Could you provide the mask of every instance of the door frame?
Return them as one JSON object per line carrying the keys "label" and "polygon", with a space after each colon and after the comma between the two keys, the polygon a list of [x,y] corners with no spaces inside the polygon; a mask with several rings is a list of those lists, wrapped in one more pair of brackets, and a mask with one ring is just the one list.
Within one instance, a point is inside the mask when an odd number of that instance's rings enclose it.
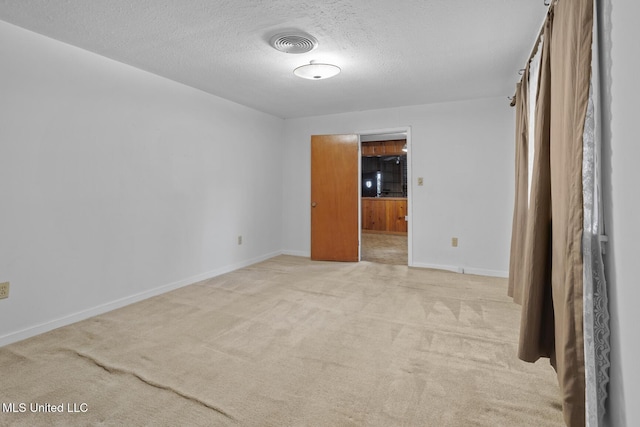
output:
{"label": "door frame", "polygon": [[385,128],[381,129],[367,130],[356,132],[358,136],[359,148],[358,183],[360,195],[358,202],[359,218],[358,217],[359,227],[358,249],[359,255],[359,260],[361,260],[362,248],[361,249],[362,233],[362,208],[361,204],[362,190],[362,163],[361,159],[362,147],[361,136],[366,135],[376,135],[402,133],[406,131],[407,155],[407,206],[408,228],[407,234],[408,254],[408,266],[413,267],[413,216],[412,212],[413,208],[412,193],[413,182],[412,177],[412,161],[411,126],[405,126],[403,127]]}

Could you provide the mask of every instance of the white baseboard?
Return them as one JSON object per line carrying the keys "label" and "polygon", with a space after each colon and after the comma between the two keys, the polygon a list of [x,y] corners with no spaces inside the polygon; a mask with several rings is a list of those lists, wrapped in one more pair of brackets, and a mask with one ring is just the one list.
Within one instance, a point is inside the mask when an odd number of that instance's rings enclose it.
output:
{"label": "white baseboard", "polygon": [[432,264],[424,263],[416,263],[414,262],[411,266],[411,267],[422,268],[432,269],[443,270],[453,272],[461,272],[457,266],[445,265]]}
{"label": "white baseboard", "polygon": [[154,288],[71,314],[4,335],[0,337],[0,347],[19,341],[95,316],[165,293],[192,284],[228,273],[247,266],[255,264],[282,254],[282,252],[278,251],[230,265],[214,270]]}
{"label": "white baseboard", "polygon": [[486,269],[468,268],[464,267],[464,274],[471,274],[485,276],[505,278],[508,278],[508,271],[490,270]]}
{"label": "white baseboard", "polygon": [[281,252],[281,254],[286,255],[302,257],[310,258],[310,252],[304,251],[297,251],[285,250]]}
{"label": "white baseboard", "polygon": [[466,267],[446,265],[431,264],[423,263],[414,263],[412,267],[422,268],[426,268],[442,270],[465,274],[469,274],[485,276],[507,278],[508,276],[508,272],[504,271],[484,269],[475,268],[471,267]]}

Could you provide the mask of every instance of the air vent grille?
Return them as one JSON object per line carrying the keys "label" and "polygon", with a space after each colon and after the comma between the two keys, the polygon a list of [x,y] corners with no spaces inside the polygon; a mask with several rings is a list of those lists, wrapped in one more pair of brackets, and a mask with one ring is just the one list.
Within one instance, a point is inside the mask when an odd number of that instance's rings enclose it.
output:
{"label": "air vent grille", "polygon": [[309,52],[317,47],[318,43],[316,39],[308,34],[300,33],[284,33],[282,34],[278,34],[271,38],[270,43],[274,48],[285,53],[298,54]]}

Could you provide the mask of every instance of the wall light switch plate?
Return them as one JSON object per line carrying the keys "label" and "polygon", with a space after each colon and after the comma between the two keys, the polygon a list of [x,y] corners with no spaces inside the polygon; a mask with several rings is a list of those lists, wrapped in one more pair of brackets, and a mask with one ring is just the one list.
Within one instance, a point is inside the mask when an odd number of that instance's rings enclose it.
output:
{"label": "wall light switch plate", "polygon": [[457,247],[458,245],[458,238],[456,237],[452,237],[451,242],[451,246],[453,247]]}
{"label": "wall light switch plate", "polygon": [[0,299],[8,298],[9,294],[9,289],[10,283],[8,282],[3,282],[5,283],[0,283]]}
{"label": "wall light switch plate", "polygon": [[422,177],[418,177],[417,182],[418,186],[423,186],[424,184],[424,178]]}

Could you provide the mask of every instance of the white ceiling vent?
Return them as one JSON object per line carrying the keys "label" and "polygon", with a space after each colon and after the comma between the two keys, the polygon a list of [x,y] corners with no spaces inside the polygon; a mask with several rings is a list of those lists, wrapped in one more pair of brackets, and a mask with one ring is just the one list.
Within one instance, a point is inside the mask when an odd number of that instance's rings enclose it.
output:
{"label": "white ceiling vent", "polygon": [[318,44],[317,40],[310,35],[303,33],[283,33],[273,36],[270,40],[270,45],[278,50],[286,53],[299,54],[308,52],[316,48]]}

